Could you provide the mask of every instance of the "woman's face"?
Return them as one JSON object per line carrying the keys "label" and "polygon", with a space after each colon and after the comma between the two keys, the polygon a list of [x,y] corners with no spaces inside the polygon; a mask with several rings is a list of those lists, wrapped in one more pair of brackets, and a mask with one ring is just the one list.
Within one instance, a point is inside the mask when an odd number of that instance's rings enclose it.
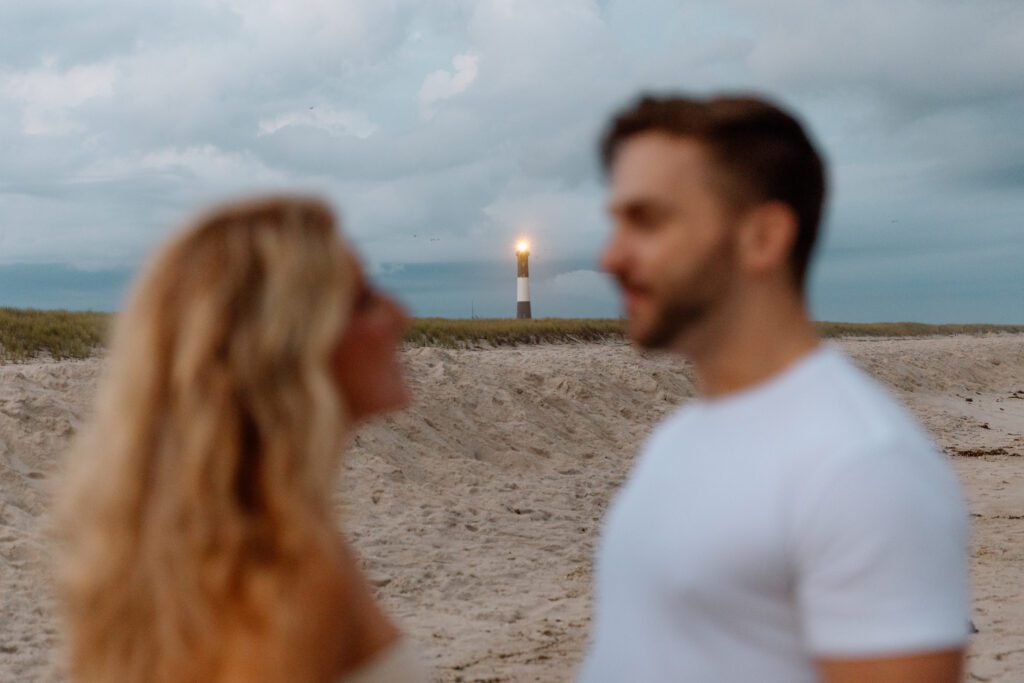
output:
{"label": "woman's face", "polygon": [[410,320],[402,306],[390,296],[376,289],[368,280],[356,259],[352,257],[357,281],[351,318],[336,346],[333,360],[336,379],[348,405],[352,419],[358,421],[405,407],[410,402],[410,395],[399,356],[399,348]]}

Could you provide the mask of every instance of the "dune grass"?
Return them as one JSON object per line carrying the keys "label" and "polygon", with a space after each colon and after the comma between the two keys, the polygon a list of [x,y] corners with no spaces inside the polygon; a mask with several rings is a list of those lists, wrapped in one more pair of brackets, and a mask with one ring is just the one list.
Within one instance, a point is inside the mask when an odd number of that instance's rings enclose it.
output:
{"label": "dune grass", "polygon": [[56,359],[83,358],[93,354],[102,347],[111,318],[109,314],[87,312],[45,311],[27,309],[0,308],[0,361],[18,361],[47,355]]}
{"label": "dune grass", "polygon": [[[461,320],[457,319],[422,318],[416,320],[406,340],[415,346],[463,347],[484,344],[499,346],[526,344],[607,341],[625,340],[624,322],[616,319],[567,319],[555,318],[531,320],[491,319]],[[962,335],[979,335],[1003,333],[1018,334],[1024,333],[1024,325],[966,324],[944,324],[938,325],[908,322],[886,323],[861,323],[817,322],[818,332],[826,338],[873,337],[916,337]]]}
{"label": "dune grass", "polygon": [[1024,325],[982,324],[931,324],[911,322],[865,323],[817,322],[819,333],[826,338],[859,337],[918,337],[964,335],[976,336],[990,334],[1024,334]]}
{"label": "dune grass", "polygon": [[471,319],[417,318],[406,337],[406,342],[413,346],[436,346],[450,348],[479,345],[506,346],[526,344],[588,342],[624,339],[622,322],[614,319],[573,319],[551,318],[528,320],[504,319]]}
{"label": "dune grass", "polygon": [[[623,321],[615,319],[572,319],[552,318],[529,320],[420,318],[415,320],[406,338],[407,344],[414,347],[470,348],[537,344],[624,341]],[[20,361],[47,356],[57,359],[83,358],[91,356],[103,348],[112,315],[91,312],[47,311],[0,308],[0,361]],[[1024,334],[1024,325],[958,324],[935,325],[908,322],[890,323],[859,323],[819,322],[818,327],[822,336],[829,338],[856,337],[918,337],[951,335]]]}

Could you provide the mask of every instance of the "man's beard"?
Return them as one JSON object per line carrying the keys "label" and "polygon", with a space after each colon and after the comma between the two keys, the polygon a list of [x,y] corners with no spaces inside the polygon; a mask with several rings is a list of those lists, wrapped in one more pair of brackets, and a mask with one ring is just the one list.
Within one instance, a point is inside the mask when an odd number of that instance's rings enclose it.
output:
{"label": "man's beard", "polygon": [[650,328],[633,339],[639,347],[651,350],[664,350],[674,347],[682,335],[706,322],[726,296],[733,280],[733,272],[735,265],[734,240],[729,234],[698,269],[683,282],[676,283],[668,289],[670,296],[660,307]]}
{"label": "man's beard", "polygon": [[651,328],[642,335],[634,340],[640,347],[651,350],[663,350],[673,347],[681,335],[686,331],[693,328],[706,318],[713,305],[710,301],[695,302],[689,301],[675,301],[669,303],[659,313]]}

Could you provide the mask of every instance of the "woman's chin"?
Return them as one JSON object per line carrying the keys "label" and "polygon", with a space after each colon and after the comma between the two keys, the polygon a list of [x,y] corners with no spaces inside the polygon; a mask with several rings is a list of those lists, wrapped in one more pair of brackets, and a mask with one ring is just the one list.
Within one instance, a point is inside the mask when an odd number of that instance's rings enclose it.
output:
{"label": "woman's chin", "polygon": [[353,417],[356,422],[365,422],[378,417],[403,410],[412,404],[412,395],[408,388],[403,383],[400,387],[396,387],[394,391],[379,395],[357,407],[353,412]]}
{"label": "woman's chin", "polygon": [[388,412],[394,412],[403,410],[407,408],[411,405],[413,398],[412,394],[409,388],[403,381],[400,388],[396,393],[396,396],[391,408]]}

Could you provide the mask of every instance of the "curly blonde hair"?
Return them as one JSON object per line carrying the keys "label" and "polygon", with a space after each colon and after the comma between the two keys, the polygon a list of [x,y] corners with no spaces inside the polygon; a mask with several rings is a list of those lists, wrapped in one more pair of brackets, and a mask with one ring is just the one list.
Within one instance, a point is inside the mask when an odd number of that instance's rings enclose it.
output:
{"label": "curly blonde hair", "polygon": [[331,499],[348,420],[343,399],[331,375],[332,352],[349,318],[355,283],[354,267],[336,231],[332,211],[315,199],[279,197],[218,207],[160,249],[138,282],[115,327],[107,367],[90,426],[79,435],[69,455],[68,474],[57,519],[63,550],[59,569],[72,677],[85,683],[175,683],[215,680],[222,669],[225,644],[240,623],[273,632],[280,621],[301,618],[288,609],[288,585],[310,551],[337,542]]}

